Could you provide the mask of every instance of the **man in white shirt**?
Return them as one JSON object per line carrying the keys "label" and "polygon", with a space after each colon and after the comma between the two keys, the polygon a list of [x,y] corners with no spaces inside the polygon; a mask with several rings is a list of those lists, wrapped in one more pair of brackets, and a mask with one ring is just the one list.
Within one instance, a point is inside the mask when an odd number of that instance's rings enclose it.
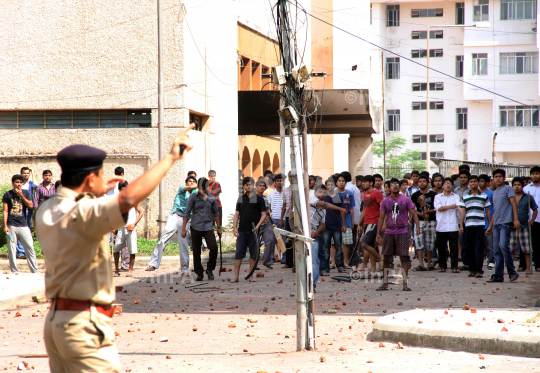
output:
{"label": "man in white shirt", "polygon": [[[355,248],[357,239],[358,232],[357,227],[359,223],[360,219],[361,192],[358,188],[352,181],[352,177],[350,173],[345,171],[341,174],[346,177],[346,182],[345,189],[350,191],[353,195],[355,201],[355,205],[353,208],[354,214],[354,218],[352,230],[353,236],[353,243],[352,248]],[[354,266],[360,262],[360,257],[354,252],[351,264]],[[349,260],[345,257],[345,261]]]}
{"label": "man in white shirt", "polygon": [[[274,183],[275,189],[271,191],[268,195],[268,200],[270,208],[270,215],[273,222],[278,228],[284,228],[280,224],[282,213],[282,208],[284,203],[283,196],[284,198],[283,188],[284,180],[285,178],[283,174],[275,174],[274,177]],[[285,264],[285,256],[282,252],[281,257],[281,263]]]}
{"label": "man in white shirt", "polygon": [[[540,214],[538,214],[531,228],[532,249],[532,260],[534,263],[535,271],[540,272]],[[535,166],[530,169],[531,183],[524,188],[523,191],[524,194],[530,194],[531,197],[533,197],[537,205],[540,206],[540,166]],[[532,214],[532,211],[529,212]]]}
{"label": "man in white shirt", "polygon": [[458,264],[458,249],[459,231],[457,210],[460,209],[464,214],[463,205],[460,197],[452,192],[453,186],[453,181],[449,178],[443,179],[443,193],[436,195],[434,201],[434,207],[436,211],[436,218],[437,222],[436,229],[436,236],[438,249],[440,272],[446,272],[447,268],[447,255],[446,250],[448,243],[450,247],[451,268],[453,273],[459,273]]}
{"label": "man in white shirt", "polygon": [[[125,271],[129,270],[130,266],[130,253],[129,249],[126,245],[121,251],[121,262],[120,266],[121,270]],[[116,183],[115,187],[108,192],[107,191],[107,196],[113,196],[119,194],[120,184]],[[116,177],[117,176],[124,178],[124,168],[120,166],[116,167],[114,172]],[[109,235],[109,241],[116,245],[116,239],[111,232]],[[127,186],[127,181],[124,185],[124,187]]]}

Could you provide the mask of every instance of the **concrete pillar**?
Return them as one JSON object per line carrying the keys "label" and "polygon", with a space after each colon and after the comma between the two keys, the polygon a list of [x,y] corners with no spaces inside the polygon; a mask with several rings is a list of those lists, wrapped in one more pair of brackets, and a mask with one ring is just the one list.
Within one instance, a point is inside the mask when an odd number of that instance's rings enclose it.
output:
{"label": "concrete pillar", "polygon": [[349,147],[349,166],[348,168],[354,178],[355,175],[368,175],[373,173],[373,162],[372,139],[370,135],[353,134],[349,139],[348,145]]}

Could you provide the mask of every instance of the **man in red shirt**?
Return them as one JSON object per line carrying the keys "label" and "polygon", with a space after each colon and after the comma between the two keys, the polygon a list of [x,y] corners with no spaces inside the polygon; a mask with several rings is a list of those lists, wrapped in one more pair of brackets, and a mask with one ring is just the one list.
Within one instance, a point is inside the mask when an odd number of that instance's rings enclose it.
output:
{"label": "man in red shirt", "polygon": [[211,169],[208,173],[209,181],[209,186],[207,191],[209,195],[215,196],[218,207],[220,222],[220,227],[223,226],[222,204],[220,199],[219,196],[222,192],[221,186],[219,182],[216,181],[216,171],[212,170]]}
{"label": "man in red shirt", "polygon": [[362,180],[362,186],[364,193],[362,200],[362,204],[363,208],[358,226],[358,231],[363,228],[363,234],[361,240],[362,247],[364,250],[364,266],[366,266],[368,257],[371,259],[371,275],[375,276],[377,272],[376,263],[377,258],[381,264],[383,259],[376,248],[378,246],[376,242],[377,234],[377,228],[380,212],[380,203],[384,200],[382,193],[378,190],[374,188],[375,178],[371,175],[365,175]]}

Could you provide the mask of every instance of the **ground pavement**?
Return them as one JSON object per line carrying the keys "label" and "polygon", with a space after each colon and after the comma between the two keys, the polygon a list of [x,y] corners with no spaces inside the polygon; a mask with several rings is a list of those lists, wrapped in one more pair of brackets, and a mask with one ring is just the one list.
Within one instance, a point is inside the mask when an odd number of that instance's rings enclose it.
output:
{"label": "ground pavement", "polygon": [[[392,286],[391,290],[382,292],[374,291],[380,284],[362,281],[338,283],[327,277],[321,278],[316,295],[316,351],[296,352],[295,323],[295,278],[291,271],[276,264],[273,270],[262,270],[264,276],[252,284],[244,280],[235,285],[225,280],[232,278],[232,272],[224,273],[206,286],[218,286],[225,290],[197,294],[185,288],[186,283],[171,268],[152,272],[136,271],[137,278],[118,277],[115,284],[124,286],[121,292],[117,292],[117,303],[122,304],[123,314],[113,319],[123,372],[173,371],[192,372],[369,372],[470,372],[482,370],[493,372],[536,371],[540,362],[536,359],[508,356],[449,351],[438,349],[404,346],[401,350],[396,343],[372,341],[373,323],[383,316],[413,309],[461,309],[466,304],[480,311],[496,309],[523,310],[519,305],[527,305],[529,310],[540,310],[534,307],[540,283],[540,273],[526,278],[523,274],[517,283],[485,283],[486,279],[467,278],[466,271],[459,274],[431,272],[413,273],[410,292],[401,292],[401,286]],[[42,330],[48,305],[22,301],[15,307],[0,311],[0,369],[15,369],[23,360],[40,372],[48,371],[47,357],[20,357],[46,354]],[[532,333],[540,333],[540,323],[531,325]],[[161,337],[168,337],[168,342],[159,342]],[[3,280],[14,275],[1,275]]]}

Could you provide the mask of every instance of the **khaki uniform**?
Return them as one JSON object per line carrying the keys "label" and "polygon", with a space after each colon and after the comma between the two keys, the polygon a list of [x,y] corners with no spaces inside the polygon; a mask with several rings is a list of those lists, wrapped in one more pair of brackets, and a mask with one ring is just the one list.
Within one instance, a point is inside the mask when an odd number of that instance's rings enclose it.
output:
{"label": "khaki uniform", "polygon": [[93,302],[90,312],[55,310],[55,300],[45,322],[45,342],[50,361],[51,372],[120,372],[121,368],[110,318],[96,311],[94,304],[108,305],[114,302],[115,298],[108,233],[125,225],[125,219],[120,210],[117,198],[96,198],[91,195],[80,195],[68,188],[61,188],[55,196],[40,204],[36,214],[35,232],[45,257],[46,271],[45,277],[46,295],[48,299],[64,298]]}

